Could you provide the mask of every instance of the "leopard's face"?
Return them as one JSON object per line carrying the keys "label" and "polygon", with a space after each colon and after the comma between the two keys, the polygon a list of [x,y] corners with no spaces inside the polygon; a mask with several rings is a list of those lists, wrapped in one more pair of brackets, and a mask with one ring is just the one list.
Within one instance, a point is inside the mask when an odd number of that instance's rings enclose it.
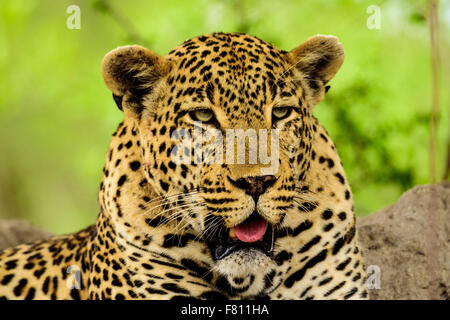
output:
{"label": "leopard's face", "polygon": [[[312,150],[314,123],[311,115],[313,106],[323,95],[326,81],[318,78],[319,70],[313,79],[297,68],[295,58],[303,59],[301,55],[284,52],[257,38],[239,34],[215,34],[188,40],[165,57],[151,56],[144,49],[128,48],[128,57],[118,65],[134,64],[122,73],[110,67],[111,78],[122,80],[122,85],[116,82],[108,84],[129,116],[134,118],[138,124],[143,164],[148,181],[165,202],[147,209],[155,211],[154,221],[161,224],[172,223],[177,233],[188,233],[205,240],[217,271],[243,287],[249,287],[255,278],[268,279],[259,283],[265,288],[254,288],[254,292],[267,291],[278,284],[274,280],[287,270],[278,270],[274,255],[281,250],[277,245],[277,234],[295,221],[296,225],[307,217],[298,216],[297,209],[304,193],[302,181],[308,169]],[[123,83],[129,75],[135,77],[128,82]],[[325,68],[328,62],[322,59],[320,63]],[[150,65],[154,66],[151,72],[146,69]],[[122,54],[115,59],[124,59]]]}

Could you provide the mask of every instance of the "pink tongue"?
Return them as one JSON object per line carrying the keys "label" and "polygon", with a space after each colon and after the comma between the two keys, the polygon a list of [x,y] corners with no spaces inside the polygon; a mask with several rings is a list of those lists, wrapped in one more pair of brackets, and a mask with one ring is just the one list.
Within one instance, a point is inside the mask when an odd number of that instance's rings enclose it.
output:
{"label": "pink tongue", "polygon": [[249,243],[258,241],[262,239],[264,235],[266,228],[268,222],[258,216],[257,218],[248,219],[235,227],[235,233],[237,238],[241,241]]}

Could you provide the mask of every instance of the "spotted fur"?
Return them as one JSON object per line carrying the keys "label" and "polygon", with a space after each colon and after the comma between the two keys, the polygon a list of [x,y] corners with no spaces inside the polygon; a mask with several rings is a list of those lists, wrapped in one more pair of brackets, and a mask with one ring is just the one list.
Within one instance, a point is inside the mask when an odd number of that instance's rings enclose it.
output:
{"label": "spotted fur", "polygon": [[[103,62],[103,77],[125,119],[117,128],[108,151],[99,193],[100,211],[96,225],[74,234],[7,249],[0,253],[0,298],[17,299],[169,299],[188,296],[203,299],[269,298],[274,299],[361,299],[367,296],[362,257],[357,244],[352,194],[336,149],[328,134],[312,114],[313,108],[324,96],[328,88],[326,84],[337,72],[344,59],[343,47],[333,36],[314,36],[290,52],[282,51],[257,38],[243,34],[217,33],[188,40],[163,57],[139,46],[121,47],[107,54]],[[216,121],[206,125],[221,130],[241,128],[267,129],[276,128],[280,130],[280,146],[279,169],[274,177],[275,182],[256,200],[231,182],[245,177],[258,176],[263,164],[176,164],[170,155],[176,144],[172,134],[178,129],[193,130],[192,110],[199,107],[212,109]],[[257,205],[258,212],[273,228],[274,245],[268,255],[256,249],[240,250],[219,261],[213,258],[207,239],[208,235],[214,237],[214,227],[232,228],[249,217]],[[289,106],[293,110],[288,117],[275,123],[271,117],[272,107]],[[75,269],[80,271],[79,289],[72,287]]]}

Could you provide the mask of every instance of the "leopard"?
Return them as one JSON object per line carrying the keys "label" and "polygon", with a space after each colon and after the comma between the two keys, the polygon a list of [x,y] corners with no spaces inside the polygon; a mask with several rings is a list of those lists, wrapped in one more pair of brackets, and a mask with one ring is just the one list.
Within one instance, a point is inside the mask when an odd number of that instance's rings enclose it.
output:
{"label": "leopard", "polygon": [[[362,253],[358,245],[352,192],[333,141],[313,113],[316,105],[326,97],[330,81],[341,67],[345,55],[343,46],[335,36],[319,34],[311,37],[290,51],[281,50],[269,43],[249,34],[220,32],[188,39],[164,56],[138,45],[121,46],[107,53],[101,63],[103,79],[124,118],[112,136],[98,193],[99,211],[95,224],[75,233],[19,245],[0,252],[0,299],[140,299],[163,300],[189,298],[207,300],[251,299],[295,300],[300,299],[367,299],[366,275]],[[263,150],[265,144],[267,158],[254,150]]]}

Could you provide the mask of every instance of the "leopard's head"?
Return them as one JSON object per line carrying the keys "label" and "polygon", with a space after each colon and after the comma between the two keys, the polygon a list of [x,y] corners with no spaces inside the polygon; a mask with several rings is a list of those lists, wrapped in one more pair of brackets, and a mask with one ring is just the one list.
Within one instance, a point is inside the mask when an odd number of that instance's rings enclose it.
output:
{"label": "leopard's head", "polygon": [[315,127],[312,115],[313,108],[324,96],[327,89],[326,84],[335,74],[343,62],[344,54],[342,46],[335,37],[318,35],[310,38],[290,52],[281,51],[272,45],[257,38],[246,35],[217,33],[188,40],[163,57],[139,46],[121,47],[109,53],[103,60],[103,76],[119,107],[125,112],[127,119],[135,123],[141,143],[141,157],[146,176],[154,192],[165,199],[164,213],[155,210],[155,219],[161,223],[172,223],[178,233],[188,233],[205,240],[216,270],[237,286],[248,287],[256,279],[266,279],[251,292],[267,291],[274,285],[272,280],[286,270],[277,270],[275,254],[281,250],[277,244],[277,234],[285,228],[302,220],[297,210],[303,191],[302,181],[309,169]]}

